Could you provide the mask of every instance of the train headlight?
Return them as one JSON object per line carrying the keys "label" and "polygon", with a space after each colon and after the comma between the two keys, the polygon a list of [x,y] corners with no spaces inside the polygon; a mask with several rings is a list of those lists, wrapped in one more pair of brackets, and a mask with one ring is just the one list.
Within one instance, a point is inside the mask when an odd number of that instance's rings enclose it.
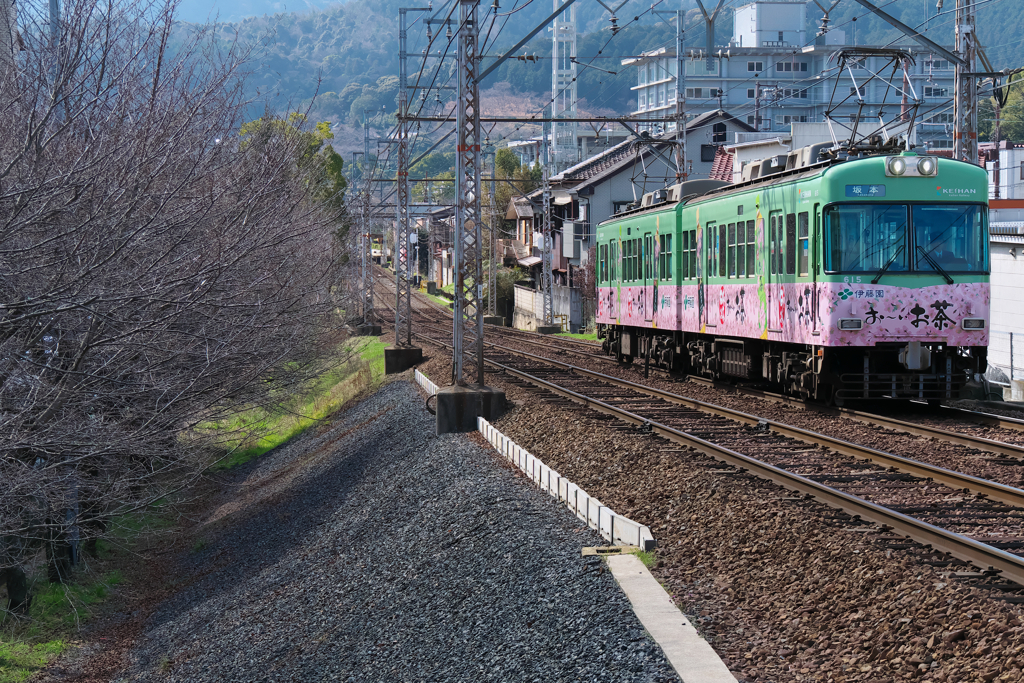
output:
{"label": "train headlight", "polygon": [[886,168],[887,175],[896,176],[901,176],[907,171],[907,163],[905,159],[901,157],[892,157],[887,160]]}
{"label": "train headlight", "polygon": [[863,320],[859,318],[848,318],[839,320],[839,330],[861,330],[863,326]]}
{"label": "train headlight", "polygon": [[986,326],[986,321],[982,318],[964,318],[961,322],[962,329],[967,330],[983,330]]}
{"label": "train headlight", "polygon": [[935,158],[929,157],[923,157],[918,161],[917,168],[920,175],[925,176],[932,176],[936,174],[937,170],[937,162]]}

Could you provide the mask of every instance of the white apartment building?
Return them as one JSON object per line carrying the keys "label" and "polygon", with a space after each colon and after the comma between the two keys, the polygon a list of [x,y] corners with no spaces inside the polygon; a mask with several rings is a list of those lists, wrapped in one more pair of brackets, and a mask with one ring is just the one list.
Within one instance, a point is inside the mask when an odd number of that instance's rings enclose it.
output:
{"label": "white apartment building", "polygon": [[[835,29],[819,37],[804,31],[808,3],[803,0],[758,0],[735,10],[733,36],[728,45],[716,46],[710,61],[701,49],[689,47],[685,56],[685,111],[688,119],[720,108],[762,131],[789,131],[790,124],[822,122],[834,92],[836,102],[850,94],[854,84],[848,71],[838,75],[829,57],[846,43],[846,33]],[[921,103],[916,124],[916,140],[929,149],[952,148],[954,65],[907,39],[893,46],[910,51],[916,63],[909,67],[910,82]],[[641,118],[666,118],[675,112],[677,62],[674,46],[654,48],[641,56],[622,60],[622,65],[637,67],[636,108],[632,115]],[[860,92],[865,101],[865,125],[877,125],[877,113],[884,101],[887,121],[899,114],[899,98],[885,82],[875,79]],[[853,69],[857,88],[888,61],[873,57]],[[856,97],[851,98],[834,112],[841,121],[849,122],[859,112]],[[644,126],[653,132],[675,130],[674,122]]]}

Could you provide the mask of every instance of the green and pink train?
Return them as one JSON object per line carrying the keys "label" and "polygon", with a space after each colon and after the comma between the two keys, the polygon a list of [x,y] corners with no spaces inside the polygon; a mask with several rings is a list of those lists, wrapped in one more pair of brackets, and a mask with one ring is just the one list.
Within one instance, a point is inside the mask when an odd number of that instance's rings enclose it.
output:
{"label": "green and pink train", "polygon": [[598,327],[606,350],[625,362],[637,359],[674,371],[763,381],[794,395],[829,400],[891,398],[938,400],[956,398],[965,383],[985,370],[990,296],[987,217],[987,176],[982,168],[955,160],[914,154],[817,161],[824,146],[814,146],[760,164],[744,182],[690,181],[644,196],[639,207],[618,214],[597,228]]}

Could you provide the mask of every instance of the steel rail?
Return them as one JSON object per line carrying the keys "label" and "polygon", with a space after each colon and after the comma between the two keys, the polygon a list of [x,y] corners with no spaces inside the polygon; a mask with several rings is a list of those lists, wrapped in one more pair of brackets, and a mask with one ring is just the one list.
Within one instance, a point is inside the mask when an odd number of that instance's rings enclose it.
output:
{"label": "steel rail", "polygon": [[[1024,460],[1024,446],[969,435],[923,424],[901,420],[873,413],[862,412],[848,408],[823,406],[792,397],[761,390],[726,384],[696,376],[688,376],[687,380],[705,384],[718,388],[728,388],[737,390],[749,395],[790,406],[834,416],[840,416],[914,435],[938,439],[1018,459]],[[954,408],[944,408],[944,410],[957,411],[966,419],[992,425],[1020,430],[1024,430],[1024,421]]]}
{"label": "steel rail", "polygon": [[638,384],[566,363],[491,343],[487,345],[521,356],[553,365],[575,374],[592,378],[672,403],[684,406],[748,425],[766,428],[778,434],[815,446],[825,446],[839,453],[856,458],[868,460],[876,464],[908,473],[921,478],[933,480],[954,489],[965,490],[1014,506],[1024,508],[1024,490],[871,448],[733,409],[682,396],[666,391]]}
{"label": "steel rail", "polygon": [[[997,572],[1007,579],[1024,586],[1024,559],[1007,552],[851,495],[660,423],[491,360],[486,363],[503,371],[596,411],[645,428],[675,443],[687,446],[704,454],[771,481],[784,487],[815,498],[854,517],[871,522],[901,533],[915,541],[938,551],[943,552],[987,571]],[[436,339],[428,338],[429,342],[450,346]]]}
{"label": "steel rail", "polygon": [[[877,414],[858,411],[847,408],[820,406],[799,399],[761,390],[722,384],[713,380],[692,375],[685,378],[719,388],[733,389],[761,398],[829,415],[845,417],[869,424],[928,438],[936,438],[944,441],[1006,456],[1024,461],[1024,446],[963,434],[938,427],[900,420]],[[1024,431],[1024,421],[990,414],[956,408],[942,408],[951,411],[956,411],[963,417],[983,424]],[[630,387],[640,391],[655,392],[659,390],[626,382]],[[573,343],[601,348],[597,345],[569,339]],[[530,342],[550,349],[555,347],[535,341]],[[602,375],[602,378],[619,382],[626,381]],[[680,400],[689,401],[695,400],[670,394]],[[604,359],[603,354],[589,354]],[[730,409],[714,406],[723,410]],[[587,371],[578,368],[582,373]],[[923,474],[918,476],[931,476]]]}

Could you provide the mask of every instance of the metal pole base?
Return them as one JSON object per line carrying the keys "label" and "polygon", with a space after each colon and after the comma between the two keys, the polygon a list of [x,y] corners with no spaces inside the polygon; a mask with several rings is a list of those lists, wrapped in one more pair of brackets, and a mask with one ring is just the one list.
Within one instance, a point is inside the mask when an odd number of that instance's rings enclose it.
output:
{"label": "metal pole base", "polygon": [[422,349],[418,347],[390,347],[385,349],[384,353],[385,363],[385,374],[389,375],[403,372],[417,365],[423,361],[423,356]]}
{"label": "metal pole base", "polygon": [[505,392],[482,385],[459,386],[453,385],[439,390],[436,399],[436,431],[438,435],[452,433],[477,431],[478,427],[477,418],[481,417],[492,422],[502,416],[507,409]]}

